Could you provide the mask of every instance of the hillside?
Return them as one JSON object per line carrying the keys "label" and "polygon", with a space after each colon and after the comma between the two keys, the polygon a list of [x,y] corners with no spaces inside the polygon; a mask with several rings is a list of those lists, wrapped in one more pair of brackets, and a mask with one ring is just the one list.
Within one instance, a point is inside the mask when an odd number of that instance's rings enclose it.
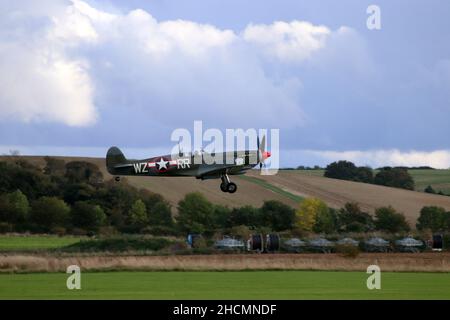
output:
{"label": "hillside", "polygon": [[[211,202],[232,207],[247,205],[261,206],[264,200],[276,199],[296,208],[300,200],[305,197],[316,197],[325,201],[329,206],[339,208],[349,201],[358,202],[365,211],[373,212],[376,207],[390,205],[404,213],[409,221],[414,225],[422,207],[426,205],[434,205],[443,207],[450,211],[450,197],[428,194],[421,192],[411,191],[374,185],[333,179],[326,178],[313,174],[309,171],[295,170],[280,170],[277,175],[269,176],[260,175],[258,170],[252,170],[244,176],[235,176],[231,178],[238,184],[238,191],[234,194],[222,193],[219,188],[219,180],[207,180],[203,181],[188,177],[173,178],[153,177],[127,177],[129,183],[140,188],[145,188],[161,194],[176,208],[178,201],[182,199],[186,193],[198,191],[204,194]],[[85,158],[63,157],[64,161],[82,160],[94,163],[101,169],[106,179],[113,178],[107,173],[103,158]],[[45,164],[43,157],[24,157],[29,161],[41,166]]]}

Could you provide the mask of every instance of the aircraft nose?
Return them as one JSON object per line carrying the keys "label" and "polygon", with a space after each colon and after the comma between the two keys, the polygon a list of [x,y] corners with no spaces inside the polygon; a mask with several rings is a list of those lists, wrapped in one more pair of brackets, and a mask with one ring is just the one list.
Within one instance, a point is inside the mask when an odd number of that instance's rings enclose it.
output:
{"label": "aircraft nose", "polygon": [[267,151],[263,153],[263,159],[267,159],[267,158],[271,157],[271,153]]}

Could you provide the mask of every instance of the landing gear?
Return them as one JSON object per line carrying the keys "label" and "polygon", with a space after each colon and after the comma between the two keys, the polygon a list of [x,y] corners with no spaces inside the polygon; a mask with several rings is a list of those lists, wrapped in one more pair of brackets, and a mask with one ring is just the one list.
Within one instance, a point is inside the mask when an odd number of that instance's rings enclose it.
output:
{"label": "landing gear", "polygon": [[116,182],[120,182],[120,178],[121,177],[117,176],[114,178]]}
{"label": "landing gear", "polygon": [[237,185],[235,183],[231,182],[230,182],[227,187],[227,192],[231,193],[235,193],[237,189]]}
{"label": "landing gear", "polygon": [[227,183],[221,183],[220,186],[221,191],[224,192],[228,192]]}
{"label": "landing gear", "polygon": [[229,180],[229,178],[227,174],[225,174],[221,176],[222,184],[221,182],[220,188],[222,192],[235,193],[237,190],[237,185]]}

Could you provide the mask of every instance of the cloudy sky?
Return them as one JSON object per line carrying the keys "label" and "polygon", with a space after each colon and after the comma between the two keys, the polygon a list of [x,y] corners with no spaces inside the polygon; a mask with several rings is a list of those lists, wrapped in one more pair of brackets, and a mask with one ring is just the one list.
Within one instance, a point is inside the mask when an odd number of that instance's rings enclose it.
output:
{"label": "cloudy sky", "polygon": [[[202,120],[204,128],[280,128],[280,158],[282,166],[325,164],[333,160],[348,159],[362,165],[430,165],[441,168],[450,168],[450,36],[450,1],[362,0],[281,1],[195,0],[136,0],[128,1],[72,0],[0,0],[0,154],[15,149],[24,154],[81,155],[103,156],[110,145],[118,145],[131,156],[143,157],[166,152],[174,146],[169,137],[175,128],[193,129],[193,120]],[[381,30],[367,30],[367,6],[377,4],[381,10]]]}

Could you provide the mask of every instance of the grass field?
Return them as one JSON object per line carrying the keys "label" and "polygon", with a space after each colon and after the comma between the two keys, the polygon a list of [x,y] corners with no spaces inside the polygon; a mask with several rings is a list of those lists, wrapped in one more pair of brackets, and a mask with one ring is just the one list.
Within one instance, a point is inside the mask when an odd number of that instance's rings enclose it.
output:
{"label": "grass field", "polygon": [[429,184],[437,191],[435,192],[441,191],[447,194],[450,194],[450,170],[425,170],[418,169],[414,170],[409,170],[409,172],[412,176],[415,182],[417,191],[423,191]]}
{"label": "grass field", "polygon": [[52,249],[57,248],[69,245],[78,242],[81,238],[66,236],[68,237],[46,236],[38,235],[36,236],[0,236],[0,251],[24,251],[29,250]]}
{"label": "grass field", "polygon": [[[412,169],[408,170],[415,182],[415,190],[423,192],[425,188],[430,184],[437,192],[441,190],[442,192],[450,194],[450,169],[437,169],[433,170],[421,169]],[[304,175],[309,176],[323,177],[325,170],[319,169],[321,170],[292,170],[292,172]],[[377,170],[373,173],[376,174]]]}
{"label": "grass field", "polygon": [[252,182],[267,189],[291,199],[296,202],[301,202],[304,198],[284,190],[269,183],[262,179],[257,178],[255,177],[242,175],[238,178],[248,181]]}
{"label": "grass field", "polygon": [[0,299],[450,299],[450,273],[382,273],[381,282],[381,290],[368,290],[366,286],[367,274],[363,272],[324,272],[302,271],[264,271],[260,272],[123,272],[81,273],[81,290],[68,290],[66,286],[67,274],[61,273],[35,274],[0,274]]}

